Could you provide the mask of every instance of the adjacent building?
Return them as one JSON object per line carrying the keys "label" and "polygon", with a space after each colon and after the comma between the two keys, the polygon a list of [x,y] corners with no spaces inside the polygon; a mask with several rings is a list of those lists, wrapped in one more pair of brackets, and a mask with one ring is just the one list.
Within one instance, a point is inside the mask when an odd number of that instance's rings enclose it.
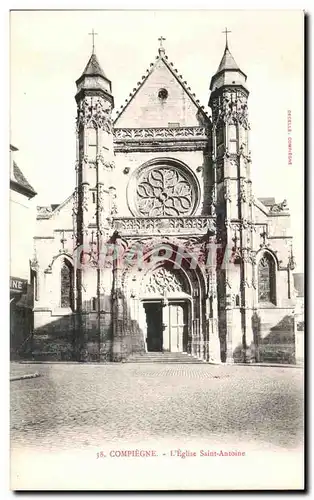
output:
{"label": "adjacent building", "polygon": [[32,281],[30,265],[30,259],[33,254],[33,233],[34,229],[35,213],[32,201],[36,193],[23,174],[15,159],[15,156],[18,149],[10,144],[10,339],[11,357],[19,356],[30,337],[33,330],[33,300]]}

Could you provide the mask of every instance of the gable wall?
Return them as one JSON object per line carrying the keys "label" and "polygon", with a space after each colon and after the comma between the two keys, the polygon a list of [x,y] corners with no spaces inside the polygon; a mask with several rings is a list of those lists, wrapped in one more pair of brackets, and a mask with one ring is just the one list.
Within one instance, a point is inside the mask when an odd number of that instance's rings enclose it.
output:
{"label": "gable wall", "polygon": [[[188,126],[202,126],[196,117],[198,109],[176,79],[171,73],[163,61],[159,60],[156,67],[130,103],[115,123],[115,127],[120,128],[131,128],[168,127],[169,122],[174,122],[179,123],[181,127]],[[164,102],[158,97],[158,93],[161,88],[167,89],[168,93],[168,97]]]}

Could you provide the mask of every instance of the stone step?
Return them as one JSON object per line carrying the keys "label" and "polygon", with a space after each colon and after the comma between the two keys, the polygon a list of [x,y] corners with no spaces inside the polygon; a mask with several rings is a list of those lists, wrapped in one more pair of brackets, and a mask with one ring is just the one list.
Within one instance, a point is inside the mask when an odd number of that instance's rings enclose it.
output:
{"label": "stone step", "polygon": [[203,361],[193,357],[185,353],[163,353],[155,352],[157,353],[149,352],[148,353],[138,354],[134,354],[130,356],[127,360],[127,362],[132,363],[184,363],[203,363]]}
{"label": "stone step", "polygon": [[172,364],[194,364],[205,363],[202,361],[197,359],[187,360],[172,360],[148,359],[144,359],[138,360],[128,359],[127,362],[128,363],[145,364],[149,363]]}

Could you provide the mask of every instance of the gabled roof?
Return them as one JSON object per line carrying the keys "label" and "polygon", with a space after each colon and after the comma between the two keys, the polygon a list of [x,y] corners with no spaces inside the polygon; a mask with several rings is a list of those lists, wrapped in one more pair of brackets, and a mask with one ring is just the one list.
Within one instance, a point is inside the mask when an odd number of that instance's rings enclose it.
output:
{"label": "gabled roof", "polygon": [[266,206],[261,200],[263,199],[259,198],[255,198],[254,201],[254,205],[258,208],[266,215],[270,214],[269,213],[269,206]]}
{"label": "gabled roof", "polygon": [[269,198],[258,198],[261,203],[267,207],[269,206],[273,206],[276,203],[275,198],[271,197],[267,197]]}
{"label": "gabled roof", "polygon": [[37,206],[37,219],[47,219],[51,218],[56,215],[73,199],[74,195],[74,193],[70,193],[72,194],[66,198],[62,203],[58,204],[51,204],[47,206]]}
{"label": "gabled roof", "polygon": [[24,194],[30,198],[31,198],[37,194],[34,189],[29,183],[25,177],[15,161],[13,161],[13,168],[10,181],[11,186],[13,190],[19,191],[23,194]]}
{"label": "gabled roof", "polygon": [[62,203],[58,204],[51,204],[52,211],[53,211],[52,215],[56,215],[55,214],[60,212],[61,209],[67,205],[74,196],[74,192],[72,192]]}
{"label": "gabled roof", "polygon": [[148,78],[154,71],[159,61],[162,61],[187,94],[191,100],[195,105],[200,113],[203,117],[205,121],[210,122],[210,118],[203,106],[200,105],[200,101],[196,97],[194,93],[192,93],[191,88],[187,86],[187,82],[183,80],[183,76],[179,74],[177,69],[174,66],[172,62],[168,62],[168,56],[165,55],[164,51],[159,51],[159,55],[156,57],[156,61],[150,64],[150,68],[146,69],[146,75],[142,75],[141,81],[137,82],[137,86],[133,88],[133,91],[129,94],[129,98],[125,100],[125,104],[120,106],[120,110],[117,110],[117,115],[114,120],[114,124],[118,119],[129,105],[135,96],[142,87]]}

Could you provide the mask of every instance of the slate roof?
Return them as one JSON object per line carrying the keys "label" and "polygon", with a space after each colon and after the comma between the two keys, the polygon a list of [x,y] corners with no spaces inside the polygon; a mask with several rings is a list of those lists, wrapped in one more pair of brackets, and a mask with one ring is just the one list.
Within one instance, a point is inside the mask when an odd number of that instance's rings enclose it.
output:
{"label": "slate roof", "polygon": [[33,187],[31,186],[25,177],[15,161],[13,161],[13,175],[10,180],[14,183],[18,185],[22,190],[26,191],[26,193],[32,197],[36,195],[37,194]]}
{"label": "slate roof", "polygon": [[266,206],[266,207],[275,205],[276,203],[275,198],[271,197],[267,197],[269,198],[258,198],[258,200]]}
{"label": "slate roof", "polygon": [[229,50],[228,45],[225,48],[225,50],[222,58],[220,64],[216,73],[218,73],[224,70],[235,70],[240,71],[240,69],[236,63],[232,55]]}
{"label": "slate roof", "polygon": [[191,90],[187,83],[183,78],[183,77],[174,66],[172,62],[168,62],[168,57],[163,50],[158,53],[160,54],[156,58],[155,62],[150,64],[150,67],[146,71],[146,75],[142,76],[140,81],[138,81],[136,87],[134,87],[132,92],[129,94],[129,98],[125,100],[125,104],[120,106],[120,110],[117,110],[117,115],[114,121],[115,123],[133,99],[138,92],[142,87],[150,75],[152,74],[160,60],[164,63],[171,73],[179,83],[184,90],[195,105],[206,122],[210,122],[210,118],[204,107],[200,105],[200,101],[196,97],[196,96]]}
{"label": "slate roof", "polygon": [[101,67],[96,55],[97,54],[92,54],[80,78],[80,79],[84,76],[100,76],[104,78],[109,81],[110,81],[106,76],[102,68]]}

